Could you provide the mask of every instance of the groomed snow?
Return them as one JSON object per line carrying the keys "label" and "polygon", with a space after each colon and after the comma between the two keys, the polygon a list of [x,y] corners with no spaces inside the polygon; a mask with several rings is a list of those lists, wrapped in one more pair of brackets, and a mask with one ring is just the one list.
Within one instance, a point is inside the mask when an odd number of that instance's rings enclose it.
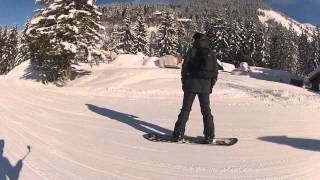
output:
{"label": "groomed snow", "polygon": [[[187,179],[202,179],[219,180],[223,179],[264,180],[278,179],[297,180],[320,179],[320,150],[319,121],[320,95],[304,89],[281,83],[257,79],[262,72],[266,76],[278,73],[271,70],[261,69],[257,78],[232,75],[228,72],[221,72],[217,85],[211,98],[213,112],[215,116],[216,133],[217,137],[237,137],[240,141],[233,147],[216,147],[201,145],[183,145],[149,142],[142,137],[145,133],[155,131],[170,134],[181,106],[182,96],[179,69],[145,68],[128,66],[118,64],[102,64],[91,69],[89,65],[81,65],[77,67],[80,78],[68,83],[66,87],[45,86],[35,82],[28,63],[24,63],[5,76],[0,76],[0,139],[5,140],[4,155],[13,165],[27,153],[27,145],[31,145],[31,153],[23,162],[20,180],[32,180],[55,179],[61,180],[98,179]],[[187,128],[187,134],[194,136],[201,135],[203,126],[198,102],[196,99]]]}

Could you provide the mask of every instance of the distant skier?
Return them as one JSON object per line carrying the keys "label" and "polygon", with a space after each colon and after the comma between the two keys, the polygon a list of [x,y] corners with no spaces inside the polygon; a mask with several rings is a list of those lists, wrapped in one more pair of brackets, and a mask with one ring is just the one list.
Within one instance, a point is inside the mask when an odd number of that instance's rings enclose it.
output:
{"label": "distant skier", "polygon": [[201,33],[195,33],[193,37],[194,41],[193,47],[189,49],[184,59],[181,72],[182,88],[184,92],[183,105],[174,129],[173,136],[173,141],[179,141],[183,140],[186,124],[189,118],[189,116],[196,94],[199,100],[203,117],[204,130],[203,132],[205,139],[205,143],[212,143],[215,136],[215,132],[213,118],[210,107],[210,94],[212,93],[212,89],[215,84],[217,80],[218,74],[217,60],[214,52],[209,47],[210,42],[207,36]]}
{"label": "distant skier", "polygon": [[5,144],[4,140],[1,140],[0,138],[0,180],[6,180],[8,177],[8,180],[18,180],[19,178],[20,172],[22,168],[23,164],[22,159],[18,161],[16,165],[14,166],[12,166],[7,158],[3,156],[3,153]]}

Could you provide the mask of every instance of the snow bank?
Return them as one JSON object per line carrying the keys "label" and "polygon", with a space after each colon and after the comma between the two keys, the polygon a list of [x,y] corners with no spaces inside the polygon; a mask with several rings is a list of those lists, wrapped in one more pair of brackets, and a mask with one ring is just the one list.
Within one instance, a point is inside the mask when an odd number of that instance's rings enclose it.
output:
{"label": "snow bank", "polygon": [[224,71],[228,72],[232,72],[235,68],[235,65],[228,63],[222,62],[218,63],[222,66],[223,70]]}
{"label": "snow bank", "polygon": [[114,65],[126,68],[137,68],[142,67],[154,68],[158,67],[163,68],[172,68],[179,69],[181,66],[181,64],[178,65],[177,58],[171,55],[167,55],[159,58],[157,57],[148,57],[138,53],[137,55],[129,54],[123,54],[118,56],[112,63]]}
{"label": "snow bank", "polygon": [[159,61],[160,59],[159,64],[160,62],[159,66],[162,68],[177,68],[177,69],[181,67],[181,64],[178,64],[178,59],[174,56],[170,55],[166,55],[162,57],[160,57]]}
{"label": "snow bank", "polygon": [[122,67],[127,68],[144,68],[142,67],[154,68],[159,67],[159,58],[155,57],[150,57],[142,55],[144,54],[138,53],[137,55],[129,54],[123,54],[118,56],[111,64]]}
{"label": "snow bank", "polygon": [[274,70],[265,68],[257,67],[250,67],[251,70],[250,75],[252,77],[259,79],[265,80],[278,82],[285,83],[289,84],[291,79],[299,79],[299,77],[295,75],[288,72],[283,71],[279,70]]}
{"label": "snow bank", "polygon": [[145,58],[143,64],[144,67],[152,67],[154,68],[159,67],[159,61],[160,61],[158,57],[147,57],[149,58]]}
{"label": "snow bank", "polygon": [[144,56],[140,56],[131,54],[122,54],[124,55],[120,55],[111,63],[114,65],[120,66],[123,67],[132,68],[137,67],[141,67],[144,61]]}

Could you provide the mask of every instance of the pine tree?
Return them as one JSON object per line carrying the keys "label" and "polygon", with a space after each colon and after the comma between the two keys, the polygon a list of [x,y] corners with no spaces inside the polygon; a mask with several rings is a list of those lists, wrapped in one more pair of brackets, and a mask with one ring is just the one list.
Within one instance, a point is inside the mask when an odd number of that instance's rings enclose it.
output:
{"label": "pine tree", "polygon": [[270,39],[270,50],[269,55],[270,53],[270,58],[268,64],[269,68],[274,69],[279,69],[279,71],[282,67],[282,63],[283,59],[282,49],[284,48],[283,29],[281,26],[281,25],[276,24],[272,30],[273,31],[269,32],[271,36]]}
{"label": "pine tree", "polygon": [[186,31],[184,24],[181,22],[180,21],[177,25],[178,27],[177,31],[178,41],[177,48],[178,53],[182,55],[186,54],[187,50],[188,47],[190,43],[186,37],[187,31],[186,33],[187,29]]}
{"label": "pine tree", "polygon": [[31,59],[31,55],[30,50],[31,52],[29,45],[31,44],[31,40],[30,36],[27,35],[27,30],[29,29],[30,25],[30,21],[28,18],[25,24],[23,32],[22,30],[22,35],[20,39],[20,43],[21,43],[19,50],[19,55],[18,60],[16,65],[18,65],[22,63],[24,61],[30,60]]}
{"label": "pine tree", "polygon": [[78,31],[75,37],[76,41],[77,49],[78,52],[76,56],[76,60],[83,62],[96,62],[104,58],[104,55],[102,49],[102,31],[105,27],[102,24],[101,17],[102,13],[100,12],[98,7],[96,4],[96,0],[73,0],[75,4],[75,10],[71,10],[71,16],[74,15],[73,22],[69,24],[75,27],[68,27],[68,19],[66,19],[66,27],[72,29],[72,31]]}
{"label": "pine tree", "polygon": [[253,20],[249,19],[245,19],[241,24],[241,38],[240,51],[239,58],[242,62],[246,62],[250,65],[256,66],[257,64],[257,59],[259,62],[259,58],[261,58],[260,50],[259,50],[258,46],[261,46],[261,41],[259,36],[262,36],[261,32],[258,34],[256,25],[254,24]]}
{"label": "pine tree", "polygon": [[205,28],[206,33],[209,38],[211,42],[211,48],[217,52],[217,58],[222,61],[224,62],[233,63],[229,58],[230,43],[229,34],[230,36],[229,31],[230,32],[227,25],[226,20],[219,18],[213,18],[211,21],[206,23]]}
{"label": "pine tree", "polygon": [[310,44],[308,40],[308,37],[305,31],[300,35],[299,42],[299,56],[297,70],[298,74],[304,76],[308,75],[308,74],[314,70],[314,66],[311,54],[311,48]]}
{"label": "pine tree", "polygon": [[135,29],[135,33],[134,33],[136,38],[135,41],[135,52],[141,52],[146,55],[148,55],[150,54],[149,47],[149,43],[147,38],[147,34],[145,20],[142,14],[139,14],[137,20],[136,26]]}
{"label": "pine tree", "polygon": [[312,60],[314,64],[315,67],[317,68],[319,66],[320,62],[320,29],[318,26],[317,28],[313,35],[312,39],[313,39],[311,44],[312,48]]}
{"label": "pine tree", "polygon": [[287,66],[286,64],[287,69],[286,70],[293,73],[296,73],[297,69],[298,56],[299,52],[298,51],[297,36],[291,24],[288,31],[287,40],[286,38],[286,43],[287,49],[286,47],[287,55]]}
{"label": "pine tree", "polygon": [[162,17],[161,26],[159,30],[158,41],[159,55],[161,56],[168,55],[172,55],[177,54],[178,48],[178,35],[176,26],[176,22],[173,16],[167,12],[165,12]]}
{"label": "pine tree", "polygon": [[129,15],[126,15],[126,16],[123,21],[124,25],[123,24],[122,30],[119,34],[121,38],[120,41],[119,46],[118,44],[117,48],[123,50],[124,53],[129,53],[127,54],[133,53],[131,54],[136,54],[137,52],[135,49],[136,44],[135,46],[136,41],[133,30],[132,25],[133,27],[131,19]]}
{"label": "pine tree", "polygon": [[6,63],[6,69],[4,73],[6,74],[7,73],[15,67],[17,59],[18,53],[18,31],[17,27],[12,27],[14,28],[10,29],[9,33],[8,33],[6,49],[7,56]]}
{"label": "pine tree", "polygon": [[1,28],[0,26],[0,74],[6,74],[15,67],[15,65],[18,53],[18,32],[17,27],[14,27],[10,29],[7,27]]}
{"label": "pine tree", "polygon": [[100,59],[103,55],[100,49],[100,43],[101,35],[99,30],[103,28],[100,23],[100,14],[94,0],[63,0],[65,1],[56,0],[52,2],[48,2],[49,4],[46,9],[40,10],[36,16],[32,20],[26,31],[27,38],[29,39],[28,44],[30,52],[31,62],[35,64],[38,68],[41,76],[44,83],[51,81],[70,79],[71,72],[71,64],[79,62],[95,62]]}
{"label": "pine tree", "polygon": [[228,62],[234,64],[239,65],[241,62],[239,56],[241,48],[242,41],[242,37],[241,33],[242,31],[240,27],[240,23],[238,21],[230,20],[229,23],[230,23],[230,27],[228,31],[229,47],[230,47],[228,53]]}
{"label": "pine tree", "polygon": [[119,49],[118,49],[120,42],[121,37],[120,34],[120,28],[118,27],[113,27],[113,29],[110,34],[106,34],[105,40],[104,42],[103,49],[109,51],[118,52]]}
{"label": "pine tree", "polygon": [[266,51],[265,40],[265,36],[263,27],[259,26],[256,25],[254,31],[254,39],[253,43],[254,45],[252,50],[251,57],[253,61],[255,66],[265,67],[266,65],[264,60],[265,56],[264,52]]}
{"label": "pine tree", "polygon": [[4,74],[4,67],[5,62],[4,62],[6,57],[5,52],[7,32],[7,27],[2,28],[1,26],[0,28],[0,74]]}

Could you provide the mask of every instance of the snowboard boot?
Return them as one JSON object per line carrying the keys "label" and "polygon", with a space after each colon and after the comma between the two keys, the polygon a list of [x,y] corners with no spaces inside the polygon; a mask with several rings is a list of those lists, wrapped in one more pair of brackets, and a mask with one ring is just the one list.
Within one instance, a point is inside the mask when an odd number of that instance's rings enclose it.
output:
{"label": "snowboard boot", "polygon": [[184,133],[183,132],[179,130],[176,130],[173,132],[172,139],[174,142],[183,142],[184,140]]}
{"label": "snowboard boot", "polygon": [[207,144],[211,144],[213,142],[214,136],[210,135],[211,136],[206,136],[205,134],[204,139],[204,143]]}

